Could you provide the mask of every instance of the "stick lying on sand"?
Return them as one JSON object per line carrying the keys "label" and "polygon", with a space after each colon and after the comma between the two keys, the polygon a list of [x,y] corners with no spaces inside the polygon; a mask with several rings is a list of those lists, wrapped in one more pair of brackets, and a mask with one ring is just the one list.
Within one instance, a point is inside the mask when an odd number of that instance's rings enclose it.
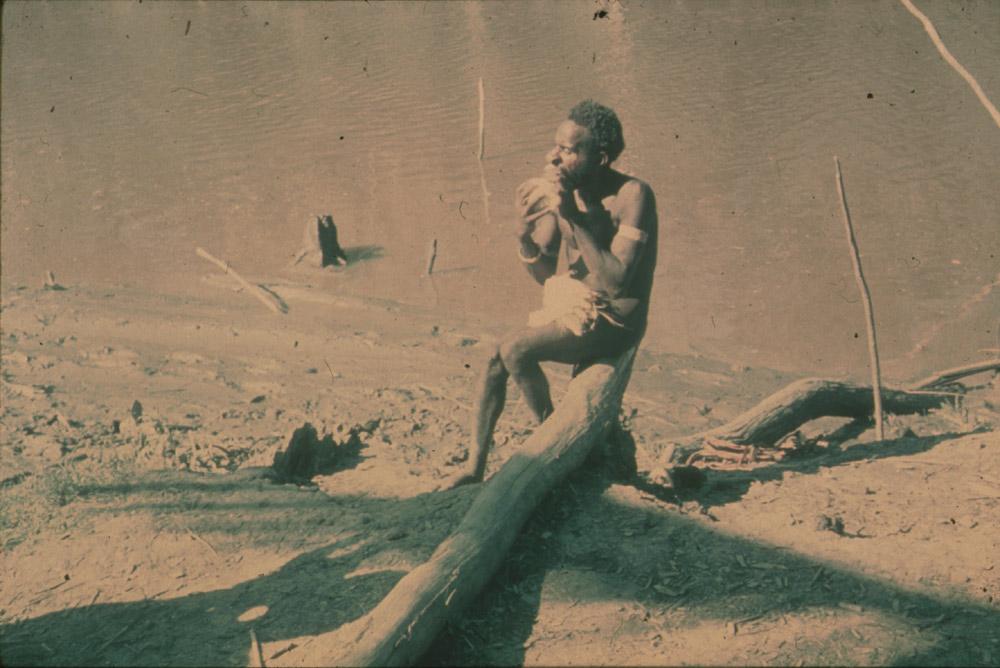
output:
{"label": "stick lying on sand", "polygon": [[238,274],[229,264],[215,257],[203,249],[199,247],[196,250],[197,255],[211,262],[235,279],[255,297],[271,310],[276,313],[281,313],[283,312],[275,302],[271,299],[269,295],[258,286],[251,284]]}

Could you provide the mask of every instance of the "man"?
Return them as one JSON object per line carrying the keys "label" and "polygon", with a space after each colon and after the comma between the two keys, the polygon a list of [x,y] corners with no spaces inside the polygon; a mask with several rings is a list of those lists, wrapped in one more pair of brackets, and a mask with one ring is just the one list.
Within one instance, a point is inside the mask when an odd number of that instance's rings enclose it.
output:
{"label": "man", "polygon": [[494,429],[505,404],[507,379],[513,377],[539,424],[554,411],[548,384],[539,362],[550,361],[580,366],[596,359],[617,356],[638,342],[645,332],[657,250],[657,214],[653,192],[646,183],[612,169],[611,164],[625,148],[621,125],[614,111],[589,99],[576,105],[556,131],[554,148],[548,153],[544,179],[531,179],[517,189],[518,219],[516,229],[520,258],[536,281],[544,284],[543,308],[529,316],[529,326],[504,340],[491,357],[482,380],[474,429],[475,449],[466,469],[452,479],[450,487],[483,480]]}

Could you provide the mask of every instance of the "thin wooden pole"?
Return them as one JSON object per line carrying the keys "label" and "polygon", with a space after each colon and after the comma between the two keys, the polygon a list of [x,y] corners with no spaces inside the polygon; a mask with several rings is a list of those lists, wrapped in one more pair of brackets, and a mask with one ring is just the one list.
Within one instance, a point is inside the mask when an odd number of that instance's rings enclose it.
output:
{"label": "thin wooden pole", "polygon": [[932,22],[920,10],[916,8],[910,0],[900,0],[901,4],[916,18],[920,21],[931,40],[945,61],[965,80],[998,127],[1000,127],[1000,113],[986,95],[977,81],[951,53],[944,44]]}
{"label": "thin wooden pole", "polygon": [[426,275],[431,276],[433,272],[434,266],[436,259],[438,246],[438,242],[436,238],[434,238],[429,245],[426,266]]}
{"label": "thin wooden pole", "polygon": [[479,141],[478,158],[481,162],[484,158],[485,146],[485,96],[483,80],[481,76],[478,80],[479,108]]}
{"label": "thin wooden pole", "polygon": [[485,93],[483,80],[481,76],[478,80],[479,112],[479,138],[478,161],[480,176],[481,188],[483,197],[484,215],[486,224],[491,227],[490,210],[490,194],[487,186],[486,177],[483,161],[485,152]]}
{"label": "thin wooden pole", "polygon": [[850,251],[855,277],[864,307],[866,318],[867,335],[874,400],[874,415],[876,431],[876,437],[879,441],[884,440],[880,369],[872,302],[869,289],[863,275],[859,251],[850,217],[839,159],[834,155],[836,170],[836,184],[841,204],[846,233]]}

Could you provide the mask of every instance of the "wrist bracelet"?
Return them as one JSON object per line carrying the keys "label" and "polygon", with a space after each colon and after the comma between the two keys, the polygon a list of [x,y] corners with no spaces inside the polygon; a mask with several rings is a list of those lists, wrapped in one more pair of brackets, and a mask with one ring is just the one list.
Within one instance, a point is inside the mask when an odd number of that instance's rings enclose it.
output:
{"label": "wrist bracelet", "polygon": [[521,261],[527,264],[532,264],[537,262],[541,257],[542,253],[540,248],[538,253],[532,257],[527,257],[523,254],[523,250],[520,246],[517,251],[519,257]]}

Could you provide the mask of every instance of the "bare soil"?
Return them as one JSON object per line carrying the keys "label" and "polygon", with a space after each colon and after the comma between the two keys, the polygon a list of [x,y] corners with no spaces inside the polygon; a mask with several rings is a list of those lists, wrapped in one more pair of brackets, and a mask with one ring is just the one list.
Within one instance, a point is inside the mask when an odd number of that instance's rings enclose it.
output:
{"label": "bare soil", "polygon": [[[326,635],[371,609],[409,569],[425,560],[458,522],[478,488],[434,491],[466,456],[474,376],[500,333],[489,326],[414,308],[339,297],[304,282],[269,282],[290,311],[276,316],[223,280],[212,278],[183,294],[154,294],[126,287],[55,290],[5,286],[2,303],[2,438],[0,442],[0,534],[4,577],[0,583],[0,660],[5,665],[245,665],[253,659],[252,628],[267,666],[322,662]],[[599,466],[587,467],[558,488],[532,519],[487,591],[442,636],[424,659],[429,664],[630,665],[997,665],[1000,655],[1000,440],[995,429],[1000,392],[995,380],[980,378],[959,407],[889,423],[886,442],[874,442],[871,434],[805,449],[773,465],[707,470],[704,485],[671,491],[652,484],[673,438],[720,424],[796,377],[702,358],[641,352],[623,408],[645,482],[616,482]],[[308,484],[276,483],[266,470],[295,429],[308,422],[340,444],[355,438],[356,451]],[[494,472],[532,429],[529,414],[514,391],[499,428],[490,467]],[[569,378],[565,369],[550,368],[557,398]]]}

